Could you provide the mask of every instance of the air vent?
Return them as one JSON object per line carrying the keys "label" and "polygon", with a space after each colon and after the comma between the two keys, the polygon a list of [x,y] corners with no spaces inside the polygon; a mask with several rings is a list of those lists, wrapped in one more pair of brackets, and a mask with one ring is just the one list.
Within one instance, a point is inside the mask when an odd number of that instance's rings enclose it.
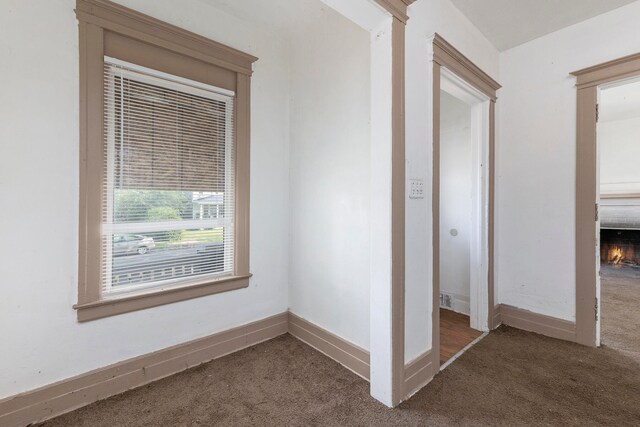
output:
{"label": "air vent", "polygon": [[444,293],[440,293],[440,307],[442,308],[453,309],[454,301],[454,299],[452,295]]}

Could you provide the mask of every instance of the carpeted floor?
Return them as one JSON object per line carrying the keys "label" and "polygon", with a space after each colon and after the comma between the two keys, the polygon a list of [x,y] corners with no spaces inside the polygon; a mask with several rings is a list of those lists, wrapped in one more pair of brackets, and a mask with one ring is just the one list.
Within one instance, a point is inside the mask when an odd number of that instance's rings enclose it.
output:
{"label": "carpeted floor", "polygon": [[602,345],[615,349],[628,356],[634,358],[640,363],[640,267],[624,265],[603,265],[601,269],[601,298],[602,302],[601,313],[601,337]]}
{"label": "carpeted floor", "polygon": [[606,271],[602,281],[602,324],[603,348],[593,349],[506,327],[499,328],[468,351],[415,396],[395,409],[389,409],[370,398],[368,383],[293,337],[286,335],[146,386],[91,405],[45,423],[46,427],[67,426],[180,426],[239,425],[296,426],[471,425],[478,426],[513,425],[579,425],[640,426],[640,280],[620,270]]}
{"label": "carpeted floor", "polygon": [[293,337],[286,335],[146,386],[91,405],[48,422],[45,426],[155,426],[260,425],[285,426],[342,425],[346,426],[423,425],[637,425],[640,421],[640,364],[626,353],[611,348],[591,349],[502,326],[473,347],[415,396],[396,409],[388,409],[369,397],[368,383]]}

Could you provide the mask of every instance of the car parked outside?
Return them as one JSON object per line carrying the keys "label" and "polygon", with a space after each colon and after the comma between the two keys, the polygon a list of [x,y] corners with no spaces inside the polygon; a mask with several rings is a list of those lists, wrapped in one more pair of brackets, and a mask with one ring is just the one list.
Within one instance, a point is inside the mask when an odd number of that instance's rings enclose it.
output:
{"label": "car parked outside", "polygon": [[146,254],[151,250],[155,248],[155,243],[152,237],[149,237],[141,235],[114,235],[113,242],[113,255],[116,256],[132,254],[138,254],[142,255]]}

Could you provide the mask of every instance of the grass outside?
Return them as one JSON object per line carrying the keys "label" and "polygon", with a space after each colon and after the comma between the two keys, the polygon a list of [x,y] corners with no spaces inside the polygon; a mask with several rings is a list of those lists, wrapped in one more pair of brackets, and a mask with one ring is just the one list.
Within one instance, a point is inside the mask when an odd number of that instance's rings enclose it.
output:
{"label": "grass outside", "polygon": [[207,230],[185,230],[180,233],[180,239],[172,242],[162,241],[156,241],[156,249],[164,249],[175,246],[180,246],[192,243],[214,243],[223,241],[223,229],[209,229]]}
{"label": "grass outside", "polygon": [[182,232],[181,237],[181,241],[185,241],[208,242],[218,242],[223,240],[223,229],[210,229],[208,230],[186,230]]}

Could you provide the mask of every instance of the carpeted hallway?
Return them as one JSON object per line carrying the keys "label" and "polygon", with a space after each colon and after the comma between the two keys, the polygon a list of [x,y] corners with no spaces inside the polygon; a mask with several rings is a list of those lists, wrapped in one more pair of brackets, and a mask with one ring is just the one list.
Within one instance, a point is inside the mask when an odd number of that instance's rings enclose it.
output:
{"label": "carpeted hallway", "polygon": [[637,425],[640,418],[640,364],[627,353],[608,347],[591,349],[502,326],[472,348],[411,399],[394,410],[384,407],[369,396],[368,383],[293,337],[286,335],[146,386],[89,406],[47,422],[45,426],[186,426],[209,425],[350,425]]}
{"label": "carpeted hallway", "polygon": [[603,265],[601,269],[601,294],[602,304],[601,337],[602,345],[613,348],[630,357],[635,358],[640,364],[640,267],[621,265]]}

